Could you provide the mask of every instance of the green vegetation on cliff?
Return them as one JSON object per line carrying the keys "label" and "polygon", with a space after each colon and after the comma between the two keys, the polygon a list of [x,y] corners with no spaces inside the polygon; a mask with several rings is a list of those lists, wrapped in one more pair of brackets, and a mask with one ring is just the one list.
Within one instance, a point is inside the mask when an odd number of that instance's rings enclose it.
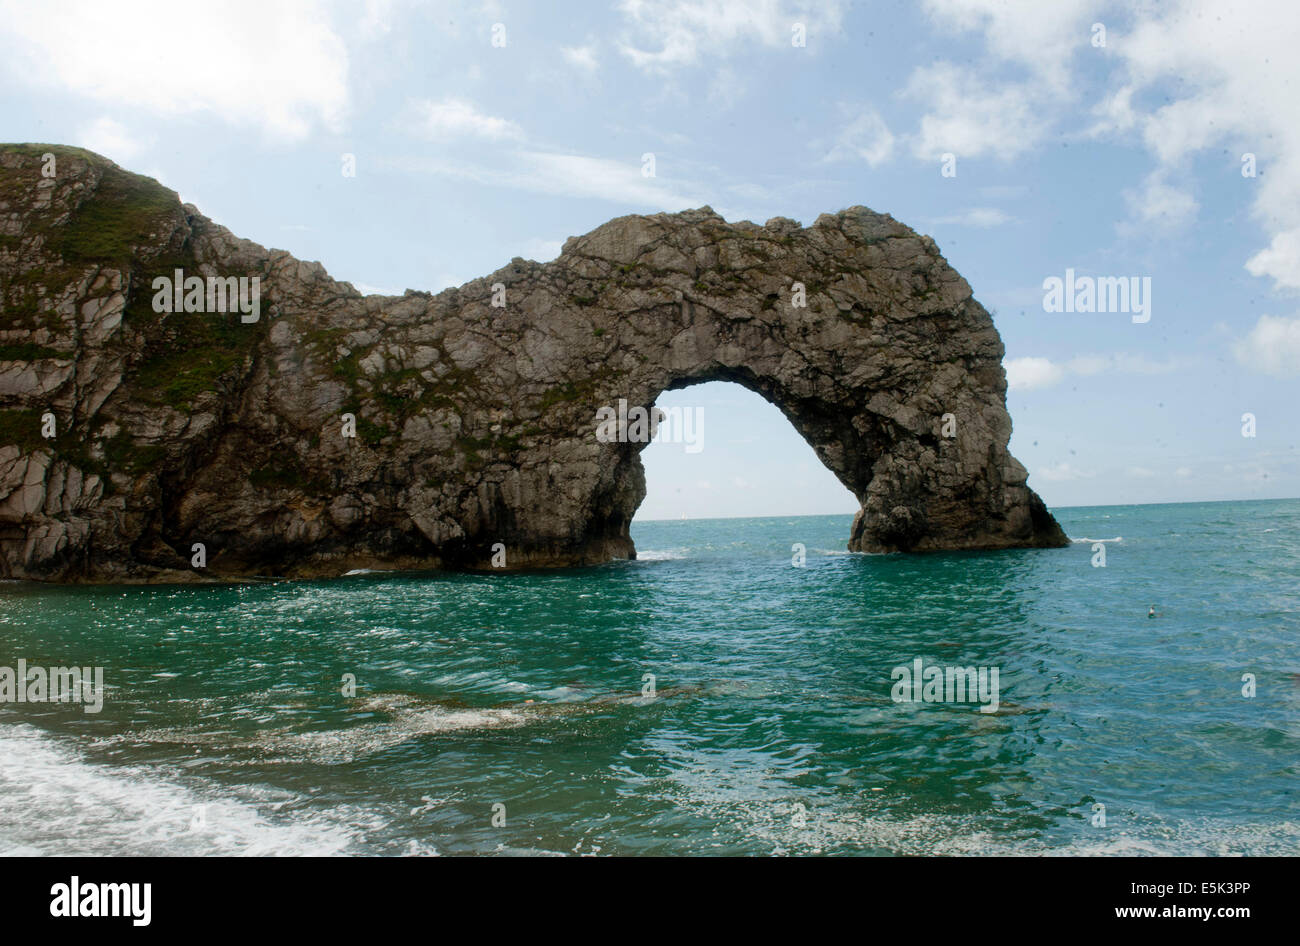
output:
{"label": "green vegetation on cliff", "polygon": [[20,410],[16,409],[0,409],[0,446],[9,444],[16,445],[25,453],[47,445],[47,441],[41,436],[41,417],[43,412],[37,409]]}
{"label": "green vegetation on cliff", "polygon": [[106,169],[93,198],[82,202],[61,229],[57,245],[64,260],[69,264],[94,262],[121,265],[129,264],[137,247],[148,245],[167,235],[175,228],[181,207],[178,195],[151,179],[110,166]]}

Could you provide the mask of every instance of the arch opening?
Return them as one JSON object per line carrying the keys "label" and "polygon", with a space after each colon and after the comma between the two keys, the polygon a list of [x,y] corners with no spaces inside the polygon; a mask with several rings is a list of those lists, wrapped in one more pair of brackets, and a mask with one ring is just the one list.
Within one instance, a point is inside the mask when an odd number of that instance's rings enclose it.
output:
{"label": "arch opening", "polygon": [[739,380],[718,380],[691,381],[668,388],[655,403],[668,414],[657,437],[640,451],[648,491],[633,517],[633,521],[855,514],[861,503],[826,464],[778,406]]}

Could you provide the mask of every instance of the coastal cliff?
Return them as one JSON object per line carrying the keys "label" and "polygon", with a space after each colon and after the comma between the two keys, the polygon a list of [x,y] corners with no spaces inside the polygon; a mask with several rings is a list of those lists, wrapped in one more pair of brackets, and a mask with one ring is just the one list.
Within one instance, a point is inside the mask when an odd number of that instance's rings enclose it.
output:
{"label": "coastal cliff", "polygon": [[618,218],[565,243],[561,257],[545,265],[517,258],[490,275],[443,292],[367,297],[314,264],[236,237],[162,186],[84,150],[48,145],[0,145],[0,577],[64,581],[164,581],[342,574],[356,568],[486,567],[497,556],[510,568],[588,564],[636,555],[627,528],[646,491],[639,442],[598,439],[596,414],[621,402],[648,410],[663,391],[709,380],[737,381],[774,403],[862,504],[847,543],[860,552],[1062,546],[1067,540],[1010,453],[1002,343],[987,312],[929,238],[861,206],[822,216],[808,228],[786,218],[730,224],[710,209]]}

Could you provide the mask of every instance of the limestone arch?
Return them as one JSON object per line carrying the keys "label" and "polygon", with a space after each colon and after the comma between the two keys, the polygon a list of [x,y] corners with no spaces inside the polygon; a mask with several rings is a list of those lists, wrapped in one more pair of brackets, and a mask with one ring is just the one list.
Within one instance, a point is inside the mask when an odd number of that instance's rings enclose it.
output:
{"label": "limestone arch", "polygon": [[[847,547],[872,552],[1062,546],[1068,540],[1027,482],[1027,471],[1007,451],[1012,424],[1005,407],[1004,349],[989,315],[929,240],[892,219],[860,207],[821,217],[810,229],[779,218],[764,225],[728,224],[707,208],[678,215],[620,218],[565,246],[565,253],[625,274],[646,267],[670,297],[648,297],[630,280],[615,316],[637,341],[642,363],[594,386],[594,403],[620,398],[649,409],[663,392],[713,380],[736,382],[774,404],[860,504]],[[625,445],[615,465],[614,492],[631,493],[635,501],[603,522],[621,538],[645,492],[639,445]],[[802,283],[807,305],[795,304],[794,283]],[[683,218],[696,226],[666,228]]]}

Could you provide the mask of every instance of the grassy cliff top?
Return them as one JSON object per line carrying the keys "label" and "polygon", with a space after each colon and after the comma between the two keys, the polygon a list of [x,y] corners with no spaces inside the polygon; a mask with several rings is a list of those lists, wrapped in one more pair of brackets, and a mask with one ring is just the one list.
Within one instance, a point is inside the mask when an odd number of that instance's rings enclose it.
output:
{"label": "grassy cliff top", "polygon": [[[23,213],[27,209],[26,233],[45,232],[51,237],[48,248],[58,253],[66,264],[103,263],[122,265],[131,259],[136,247],[157,242],[158,237],[173,230],[182,206],[178,195],[152,178],[126,171],[107,158],[82,148],[40,143],[0,144],[0,159],[6,170],[0,177],[0,210]],[[31,213],[33,190],[42,180],[46,154],[54,155],[54,182],[83,181],[94,189],[78,198],[67,222],[54,233],[49,215]],[[16,155],[20,158],[16,168],[4,157]]]}

